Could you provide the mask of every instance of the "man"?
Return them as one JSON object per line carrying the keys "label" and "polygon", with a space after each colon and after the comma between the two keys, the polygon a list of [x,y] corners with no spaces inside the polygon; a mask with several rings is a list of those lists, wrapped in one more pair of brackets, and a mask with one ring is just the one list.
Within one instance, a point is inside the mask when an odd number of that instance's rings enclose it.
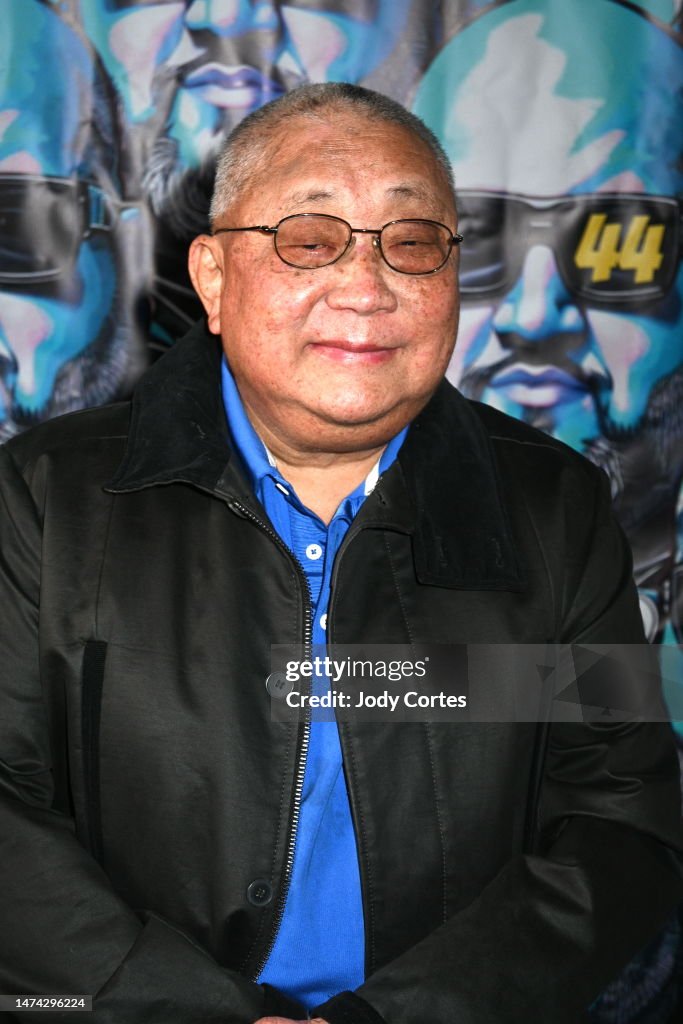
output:
{"label": "man", "polygon": [[[682,581],[676,518],[683,477],[683,434],[679,412],[683,383],[683,268],[679,237],[681,174],[683,65],[680,42],[663,22],[617,1],[512,0],[491,8],[451,40],[424,75],[414,107],[444,143],[457,176],[462,232],[473,241],[462,254],[462,314],[459,341],[447,376],[466,393],[541,428],[582,451],[610,473],[616,512],[630,540],[648,639],[680,644],[683,636],[677,603]],[[629,263],[627,239],[641,229],[634,262]],[[606,73],[617,51],[628,73]],[[648,5],[660,17],[673,14],[666,4]]]}
{"label": "man", "polygon": [[0,535],[3,616],[2,835],[4,949],[0,961],[3,992],[92,992],[98,1022],[258,1022],[316,1017],[331,1024],[575,1021],[604,984],[657,930],[680,895],[678,774],[669,725],[512,722],[283,722],[270,712],[270,645],[377,644],[623,643],[643,640],[628,558],[600,472],[560,444],[483,406],[470,405],[443,382],[457,325],[457,224],[448,161],[425,127],[391,100],[352,86],[327,84],[298,90],[242,121],[220,160],[210,234],[194,241],[189,264],[208,319],[147,373],[132,404],[69,417],[0,449],[3,511]]}
{"label": "man", "polygon": [[[134,289],[126,268],[128,247],[136,251],[136,274],[144,272],[136,245],[145,222],[137,206],[121,207],[103,142],[111,131],[111,112],[96,94],[98,83],[92,56],[80,37],[49,7],[35,0],[6,0],[2,8],[3,31],[0,35],[0,65],[4,69],[0,101],[0,222],[2,226],[2,264],[0,268],[0,441],[43,419],[71,410],[109,401],[126,392],[145,364],[145,346],[134,322]],[[118,300],[127,310],[123,318],[114,320]]]}

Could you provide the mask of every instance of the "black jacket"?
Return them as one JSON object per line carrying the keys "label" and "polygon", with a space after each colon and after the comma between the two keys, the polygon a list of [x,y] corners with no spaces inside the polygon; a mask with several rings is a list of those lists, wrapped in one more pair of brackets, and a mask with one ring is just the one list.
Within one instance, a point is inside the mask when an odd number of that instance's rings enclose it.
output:
{"label": "black jacket", "polygon": [[[270,671],[270,645],[300,642],[308,613],[300,570],[270,530],[229,447],[219,386],[217,341],[198,329],[147,372],[130,407],[124,404],[64,417],[11,441],[0,452],[0,600],[3,638],[0,707],[0,862],[2,866],[0,992],[94,994],[96,1024],[245,1024],[266,1013],[300,1014],[284,997],[253,982],[267,953],[285,890],[303,725],[272,722],[264,681]],[[680,895],[678,772],[669,726],[507,723],[342,723],[341,742],[359,853],[366,926],[367,980],[357,993],[336,996],[319,1012],[334,1024],[476,1024],[575,1020],[626,959],[654,934]],[[338,554],[328,622],[329,639],[339,643],[456,643],[635,642],[642,636],[625,543],[611,516],[603,475],[568,448],[484,406],[466,401],[444,383],[412,427],[398,459],[365,503]]]}

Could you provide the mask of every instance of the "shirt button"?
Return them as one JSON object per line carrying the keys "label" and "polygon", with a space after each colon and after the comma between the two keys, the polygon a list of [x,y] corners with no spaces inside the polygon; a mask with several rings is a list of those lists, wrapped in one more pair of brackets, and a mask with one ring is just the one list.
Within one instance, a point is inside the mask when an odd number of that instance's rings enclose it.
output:
{"label": "shirt button", "polygon": [[268,905],[272,901],[273,891],[269,881],[258,879],[251,882],[247,889],[247,898],[250,903],[255,906],[260,907]]}
{"label": "shirt button", "polygon": [[322,553],[322,546],[316,543],[310,543],[306,548],[306,556],[311,560],[317,560],[321,557]]}
{"label": "shirt button", "polygon": [[326,630],[327,624],[327,613],[324,613],[320,618],[320,627],[324,630]]}

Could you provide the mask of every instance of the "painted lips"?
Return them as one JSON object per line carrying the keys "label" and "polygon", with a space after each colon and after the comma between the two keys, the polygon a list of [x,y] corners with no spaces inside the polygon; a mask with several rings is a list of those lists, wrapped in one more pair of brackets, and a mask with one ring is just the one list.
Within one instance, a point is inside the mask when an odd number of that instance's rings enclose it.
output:
{"label": "painted lips", "polygon": [[215,106],[224,108],[253,106],[265,100],[274,98],[282,94],[282,89],[257,69],[248,65],[226,65],[216,62],[209,62],[197,68],[185,77],[183,87],[201,93],[203,99]]}
{"label": "painted lips", "polygon": [[536,407],[546,407],[576,400],[592,390],[587,380],[581,377],[552,366],[530,367],[517,364],[494,375],[489,382],[490,387],[505,391],[512,400],[521,405]]}

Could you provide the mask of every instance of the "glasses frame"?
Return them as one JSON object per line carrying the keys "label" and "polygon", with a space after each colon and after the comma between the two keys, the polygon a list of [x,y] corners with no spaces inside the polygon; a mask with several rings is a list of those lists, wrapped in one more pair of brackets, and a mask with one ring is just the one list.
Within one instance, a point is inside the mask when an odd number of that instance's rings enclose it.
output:
{"label": "glasses frame", "polygon": [[[517,193],[463,188],[456,190],[457,207],[465,214],[467,197],[478,199],[510,200],[526,208],[523,247],[527,253],[534,245],[546,245],[552,250],[559,275],[569,293],[593,308],[608,310],[617,308],[624,311],[637,310],[663,300],[674,285],[677,269],[673,261],[668,277],[663,284],[650,287],[623,289],[619,292],[611,293],[585,285],[577,287],[566,270],[567,258],[560,248],[557,231],[562,207],[585,200],[594,202],[635,201],[641,204],[648,201],[669,207],[672,215],[671,227],[674,232],[674,242],[679,262],[683,256],[683,203],[675,197],[641,193],[619,192],[564,194],[545,197]],[[505,297],[521,276],[524,259],[523,254],[518,265],[508,267],[504,278],[496,286],[477,288],[468,286],[463,280],[461,263],[460,295],[463,302],[482,304]]]}
{"label": "glasses frame", "polygon": [[[285,216],[273,226],[260,225],[240,227],[225,227],[214,229],[211,235],[245,231],[256,231],[273,236],[274,250],[283,263],[296,269],[318,270],[335,264],[347,253],[353,242],[353,235],[359,233],[376,235],[372,243],[378,250],[386,265],[395,272],[408,276],[428,276],[441,270],[446,264],[454,248],[464,241],[464,236],[454,232],[446,225],[428,218],[399,218],[388,222],[379,229],[355,228],[342,218],[328,214],[304,212]],[[332,260],[316,267],[302,266],[284,258],[278,248],[277,234],[282,224],[293,219],[307,218],[308,217],[322,218],[343,224],[348,230],[349,234],[348,240],[342,252]],[[401,270],[393,266],[387,258],[381,243],[381,237],[386,228],[405,222],[432,224],[444,229],[450,237],[448,241],[448,250],[442,262],[434,269],[416,272]]]}

